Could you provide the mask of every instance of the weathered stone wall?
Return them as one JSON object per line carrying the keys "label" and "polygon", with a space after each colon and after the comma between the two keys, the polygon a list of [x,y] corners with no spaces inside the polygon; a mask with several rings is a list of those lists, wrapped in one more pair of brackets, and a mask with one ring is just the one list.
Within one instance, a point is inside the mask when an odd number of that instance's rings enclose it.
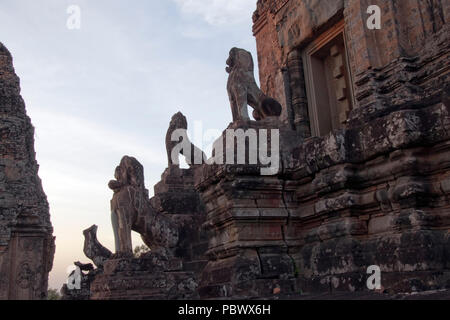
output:
{"label": "weathered stone wall", "polygon": [[449,191],[447,187],[449,175],[449,107],[441,103],[419,110],[398,111],[366,125],[336,132],[327,137],[308,140],[293,153],[293,158],[300,160],[289,180],[290,218],[287,234],[288,242],[293,245],[292,252],[299,271],[300,286],[304,291],[321,292],[329,290],[365,290],[365,272],[370,265],[379,265],[383,273],[383,284],[386,289],[397,291],[426,290],[446,287],[450,284],[449,255]]}
{"label": "weathered stone wall", "polygon": [[19,79],[14,72],[11,55],[5,47],[0,42],[0,299],[44,299],[47,294],[48,274],[52,267],[54,251],[54,239],[52,235],[53,230],[51,225],[48,204],[38,174],[38,165],[35,159],[34,144],[34,130],[29,119],[26,114],[24,102],[20,95]]}
{"label": "weathered stone wall", "polygon": [[[206,227],[211,229],[208,254],[209,261],[203,273],[199,291],[201,297],[224,297],[243,298],[271,297],[277,292],[286,295],[366,290],[367,268],[375,264],[382,269],[382,284],[389,292],[406,292],[446,288],[450,285],[449,253],[450,207],[449,171],[450,165],[450,123],[449,106],[440,102],[427,108],[397,111],[364,125],[341,130],[324,137],[308,138],[302,142],[298,132],[286,130],[281,132],[281,171],[275,176],[260,176],[260,167],[244,165],[203,166],[203,171],[197,178],[197,187],[205,204],[207,215]],[[248,126],[258,130],[271,124],[249,123]]]}
{"label": "weathered stone wall", "polygon": [[[261,87],[263,91],[279,100],[285,108],[285,115],[292,111],[292,118],[298,130],[309,136],[306,95],[304,88],[303,63],[301,57],[302,50],[316,37],[340,20],[345,20],[346,39],[352,79],[357,105],[350,118],[365,121],[367,116],[383,113],[390,109],[426,99],[435,102],[443,85],[448,81],[448,42],[450,12],[450,0],[421,1],[409,0],[378,0],[374,1],[362,0],[337,1],[317,0],[259,0],[254,15],[254,29],[257,45]],[[382,30],[370,30],[365,27],[369,16],[366,11],[369,5],[378,5],[382,10]]]}
{"label": "weathered stone wall", "polygon": [[178,166],[171,166],[162,174],[162,179],[154,188],[154,192],[155,196],[150,200],[154,208],[161,214],[167,215],[179,227],[180,240],[174,253],[176,257],[182,260],[183,270],[195,273],[195,279],[199,278],[202,271],[207,262],[205,254],[208,247],[208,237],[207,232],[201,227],[205,221],[205,210],[199,194],[195,188],[195,179],[196,173],[200,169],[198,165],[188,169],[182,169]]}

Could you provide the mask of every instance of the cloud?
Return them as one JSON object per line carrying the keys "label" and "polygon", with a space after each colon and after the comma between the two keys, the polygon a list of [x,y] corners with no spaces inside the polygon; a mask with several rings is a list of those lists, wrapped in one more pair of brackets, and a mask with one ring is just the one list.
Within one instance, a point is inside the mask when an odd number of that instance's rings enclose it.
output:
{"label": "cloud", "polygon": [[256,8],[256,0],[174,0],[184,14],[188,15],[201,16],[209,25],[218,26],[229,24],[231,25],[238,24],[251,18],[251,14]]}
{"label": "cloud", "polygon": [[96,165],[103,166],[109,164],[108,170],[112,172],[122,156],[126,154],[137,157],[144,165],[163,167],[166,163],[166,155],[160,152],[165,148],[158,145],[156,141],[147,140],[145,136],[139,137],[127,132],[122,128],[114,128],[74,116],[41,109],[32,113],[33,122],[36,127],[36,144],[39,148],[38,157],[46,157],[45,162],[69,164],[79,168],[78,171],[89,171],[102,177],[98,172],[99,168],[92,167]]}

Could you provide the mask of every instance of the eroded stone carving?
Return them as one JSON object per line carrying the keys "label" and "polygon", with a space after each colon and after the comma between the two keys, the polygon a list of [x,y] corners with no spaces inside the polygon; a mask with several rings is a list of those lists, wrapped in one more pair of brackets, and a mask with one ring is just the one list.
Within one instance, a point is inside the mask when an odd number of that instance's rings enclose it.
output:
{"label": "eroded stone carving", "polygon": [[187,164],[191,167],[202,164],[206,161],[207,157],[202,150],[195,146],[190,140],[187,134],[187,119],[181,112],[177,112],[172,118],[167,132],[165,141],[168,160],[168,166],[179,165],[179,154],[182,154],[185,158]]}
{"label": "eroded stone carving", "polygon": [[106,248],[102,245],[100,243],[97,239],[97,230],[98,228],[95,224],[88,229],[84,230],[83,232],[85,239],[83,251],[88,258],[91,259],[98,268],[102,268],[105,261],[109,259],[112,255],[111,251]]}
{"label": "eroded stone carving", "polygon": [[148,192],[144,184],[144,171],[143,167],[135,158],[131,157],[125,156],[120,163],[115,172],[115,180],[109,181],[109,187],[115,192],[111,201],[111,211],[113,228],[115,239],[116,253],[127,254],[131,255],[132,251],[131,230],[135,231],[139,233],[146,245],[154,251],[165,251],[176,246],[178,239],[178,231],[174,223],[165,216],[156,212],[150,203]]}
{"label": "eroded stone carving", "polygon": [[229,74],[227,89],[230,101],[232,111],[233,121],[245,120],[250,120],[247,108],[248,104],[254,109],[253,116],[256,120],[260,120],[270,116],[280,117],[282,110],[282,106],[274,99],[269,97],[262,92],[257,85],[254,76],[254,63],[251,53],[243,49],[235,48],[231,48],[227,63],[228,67],[225,69]]}
{"label": "eroded stone carving", "polygon": [[23,289],[27,289],[33,286],[36,280],[36,276],[35,272],[31,269],[30,264],[29,262],[23,262],[20,267],[18,272],[17,281],[18,286]]}

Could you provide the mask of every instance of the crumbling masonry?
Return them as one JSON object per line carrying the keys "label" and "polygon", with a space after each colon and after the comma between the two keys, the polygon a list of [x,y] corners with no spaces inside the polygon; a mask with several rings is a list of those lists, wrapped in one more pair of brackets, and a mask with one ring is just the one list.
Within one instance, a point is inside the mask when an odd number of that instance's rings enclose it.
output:
{"label": "crumbling masonry", "polygon": [[38,165],[35,159],[34,144],[34,128],[26,114],[24,101],[20,95],[19,79],[14,72],[11,55],[5,47],[0,42],[0,300],[9,299],[17,299],[26,300],[43,299],[47,297],[48,275],[52,268],[55,246],[47,199],[38,176]]}

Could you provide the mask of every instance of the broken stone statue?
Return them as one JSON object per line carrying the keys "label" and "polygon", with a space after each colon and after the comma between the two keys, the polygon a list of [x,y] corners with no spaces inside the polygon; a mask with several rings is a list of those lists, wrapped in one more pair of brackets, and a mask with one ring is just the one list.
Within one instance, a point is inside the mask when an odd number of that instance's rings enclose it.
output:
{"label": "broken stone statue", "polygon": [[174,166],[179,166],[179,154],[183,155],[187,163],[191,168],[195,165],[201,165],[208,159],[204,152],[194,145],[190,140],[187,134],[187,119],[181,112],[177,112],[172,118],[167,132],[165,141],[168,159],[168,167]]}

